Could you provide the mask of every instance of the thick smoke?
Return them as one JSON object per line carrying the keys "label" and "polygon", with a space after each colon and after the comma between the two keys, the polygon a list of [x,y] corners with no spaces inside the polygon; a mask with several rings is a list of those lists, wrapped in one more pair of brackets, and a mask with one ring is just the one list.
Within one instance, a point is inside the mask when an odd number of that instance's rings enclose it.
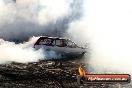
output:
{"label": "thick smoke", "polygon": [[[59,37],[63,35],[68,28],[68,24],[75,20],[80,18],[81,14],[80,12],[81,10],[81,5],[82,1],[80,0],[55,0],[57,1],[49,0],[16,0],[16,2],[13,0],[0,0],[0,37],[6,39],[4,40],[20,42],[28,39],[32,36],[39,36],[43,35],[52,36],[57,36]],[[80,9],[77,9],[78,8]]]}
{"label": "thick smoke", "polygon": [[[56,53],[52,51],[50,52],[46,52],[41,49],[39,50],[35,50],[33,47],[33,45],[39,37],[31,37],[34,36],[55,36],[62,37],[65,33],[67,30],[69,26],[69,23],[78,19],[81,17],[81,10],[82,0],[55,0],[57,1],[49,0],[0,0],[0,63],[6,63],[11,61],[22,62],[27,62],[36,61],[40,59],[52,58],[53,57],[57,58],[61,56],[60,55],[56,55]],[[30,38],[31,38],[28,42],[24,42]]]}
{"label": "thick smoke", "polygon": [[85,0],[84,5],[84,13],[82,19],[75,21],[71,23],[68,31],[69,35],[71,35],[72,38],[77,41],[82,40],[83,42],[81,43],[85,43],[88,41],[90,42],[91,52],[91,58],[86,58],[88,63],[95,69],[96,73],[98,72],[102,72],[104,73],[105,71],[109,72],[113,71],[116,72],[127,73],[131,73],[132,75],[132,69],[131,71],[132,66],[131,61],[132,63],[132,29],[132,24],[131,26],[132,20],[132,16],[131,18],[132,13],[131,8],[132,10],[132,1],[130,0],[122,1],[124,0],[113,0],[107,1],[109,0]]}
{"label": "thick smoke", "polygon": [[29,41],[22,44],[16,44],[13,42],[6,41],[2,39],[0,39],[0,63],[5,63],[13,61],[25,63],[25,62],[29,62],[38,61],[40,59],[46,58],[45,57],[43,53],[43,50],[39,49],[41,50],[35,51],[34,48],[30,47],[35,43],[38,38],[39,37],[34,37],[29,40]]}

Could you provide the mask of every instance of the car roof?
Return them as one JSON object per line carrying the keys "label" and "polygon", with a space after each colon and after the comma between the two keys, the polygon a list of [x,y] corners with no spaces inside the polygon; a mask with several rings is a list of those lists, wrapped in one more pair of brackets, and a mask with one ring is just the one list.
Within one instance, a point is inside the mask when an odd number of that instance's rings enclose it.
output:
{"label": "car roof", "polygon": [[69,39],[56,37],[50,37],[46,36],[42,36],[38,39],[44,39],[48,38],[53,39],[60,39],[69,40]]}
{"label": "car roof", "polygon": [[50,37],[46,36],[42,36],[36,41],[35,45],[39,44],[40,41],[44,39],[54,39],[57,40],[55,39],[66,40],[70,40],[68,39],[56,37]]}

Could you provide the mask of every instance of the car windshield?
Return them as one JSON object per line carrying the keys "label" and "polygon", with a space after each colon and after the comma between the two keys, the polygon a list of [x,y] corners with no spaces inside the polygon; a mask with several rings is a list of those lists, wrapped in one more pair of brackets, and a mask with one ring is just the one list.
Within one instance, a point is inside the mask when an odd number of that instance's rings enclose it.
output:
{"label": "car windshield", "polygon": [[67,40],[67,46],[72,48],[76,48],[77,46],[75,43],[70,40]]}

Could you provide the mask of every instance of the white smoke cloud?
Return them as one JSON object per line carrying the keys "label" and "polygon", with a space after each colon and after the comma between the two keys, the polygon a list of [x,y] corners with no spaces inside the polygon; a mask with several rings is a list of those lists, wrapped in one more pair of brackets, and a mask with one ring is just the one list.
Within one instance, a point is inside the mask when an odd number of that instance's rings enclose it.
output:
{"label": "white smoke cloud", "polygon": [[68,0],[55,0],[57,1],[49,0],[39,0],[40,6],[39,8],[40,10],[38,14],[38,19],[40,24],[45,23],[47,23],[49,21],[54,21],[60,17],[69,15],[70,11],[71,11],[70,6],[70,5],[72,1],[72,0],[68,2]]}
{"label": "white smoke cloud", "polygon": [[84,7],[84,14],[81,20],[71,23],[68,33],[73,36],[71,37],[75,39],[74,40],[80,41],[81,40],[85,42],[90,42],[90,46],[92,50],[91,53],[91,58],[87,58],[88,63],[93,66],[94,70],[95,68],[97,73],[106,70],[112,71],[111,70],[120,72],[125,73],[132,73],[132,69],[131,71],[132,65],[131,66],[132,58],[132,39],[131,41],[132,35],[132,25],[131,27],[132,20],[132,16],[131,18],[132,13],[131,8],[132,10],[132,1],[130,0],[125,0],[127,1],[121,0],[109,0],[111,1],[103,0],[85,0]]}
{"label": "white smoke cloud", "polygon": [[[12,41],[17,40],[22,41],[28,39],[29,37],[36,36],[46,35],[51,36],[51,35],[58,36],[62,36],[65,32],[68,27],[68,24],[75,19],[78,19],[80,15],[80,11],[73,8],[80,6],[78,4],[80,0],[75,0],[77,1],[71,0],[58,0],[54,1],[50,0],[16,0],[16,2],[14,2],[11,0],[0,0],[0,32],[0,37],[6,39],[4,40],[8,40]],[[76,17],[77,15],[78,17],[78,18]]]}
{"label": "white smoke cloud", "polygon": [[29,40],[29,41],[22,44],[16,44],[13,42],[6,41],[2,39],[0,39],[0,64],[1,64],[13,61],[17,62],[21,62],[23,63],[37,61],[40,59],[45,59],[45,57],[43,53],[43,50],[39,49],[40,50],[35,50],[33,47],[33,45],[36,41],[38,38],[39,37],[34,37]]}
{"label": "white smoke cloud", "polygon": [[[1,0],[0,3],[0,10],[1,14],[0,18],[4,20],[1,21],[4,25],[3,21],[7,21],[5,22],[11,21],[10,19],[14,20],[12,21],[16,21],[18,20],[17,17],[20,17],[27,20],[34,22],[38,22],[42,24],[45,24],[51,21],[55,21],[56,20],[60,17],[67,16],[70,10],[70,5],[72,1],[70,2],[69,2],[65,0],[57,0],[54,2],[51,0],[46,1],[48,0],[16,0],[16,3],[14,2],[5,3],[5,0]],[[7,1],[11,1],[13,0],[9,0]]]}

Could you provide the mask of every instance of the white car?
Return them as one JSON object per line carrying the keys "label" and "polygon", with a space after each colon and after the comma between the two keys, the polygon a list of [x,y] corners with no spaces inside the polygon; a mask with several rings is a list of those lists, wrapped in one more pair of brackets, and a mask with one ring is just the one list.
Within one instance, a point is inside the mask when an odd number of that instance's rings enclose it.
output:
{"label": "white car", "polygon": [[77,45],[72,41],[69,39],[60,38],[56,37],[52,37],[42,36],[44,37],[40,37],[36,42],[34,45],[35,50],[36,49],[40,49],[41,48],[45,50],[46,51],[53,51],[58,54],[58,53],[62,55],[60,56],[68,57],[66,56],[75,57],[82,57],[86,52],[86,48],[82,47],[81,47]]}

